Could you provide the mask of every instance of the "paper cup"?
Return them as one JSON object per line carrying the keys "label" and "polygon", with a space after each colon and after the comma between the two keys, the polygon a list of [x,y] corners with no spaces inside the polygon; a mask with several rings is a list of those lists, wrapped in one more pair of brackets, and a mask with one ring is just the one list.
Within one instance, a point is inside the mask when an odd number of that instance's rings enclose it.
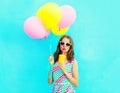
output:
{"label": "paper cup", "polygon": [[59,57],[58,62],[61,63],[65,62],[66,60],[66,56],[62,54],[60,54]]}

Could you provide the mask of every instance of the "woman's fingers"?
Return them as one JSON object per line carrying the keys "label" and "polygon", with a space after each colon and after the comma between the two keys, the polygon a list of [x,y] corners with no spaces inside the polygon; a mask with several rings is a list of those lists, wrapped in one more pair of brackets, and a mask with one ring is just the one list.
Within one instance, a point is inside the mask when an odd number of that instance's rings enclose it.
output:
{"label": "woman's fingers", "polygon": [[49,55],[49,58],[48,59],[51,65],[55,64],[54,63],[54,60],[52,56],[53,55]]}
{"label": "woman's fingers", "polygon": [[58,63],[59,67],[63,70],[65,69],[65,64],[63,63]]}
{"label": "woman's fingers", "polygon": [[48,60],[51,61],[52,61],[53,57],[52,59],[52,55],[49,55],[49,56]]}

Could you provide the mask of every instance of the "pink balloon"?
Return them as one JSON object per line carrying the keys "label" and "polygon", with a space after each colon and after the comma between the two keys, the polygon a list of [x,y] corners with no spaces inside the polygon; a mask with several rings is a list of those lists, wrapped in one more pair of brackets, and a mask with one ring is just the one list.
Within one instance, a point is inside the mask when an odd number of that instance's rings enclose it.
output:
{"label": "pink balloon", "polygon": [[33,16],[29,18],[24,22],[24,30],[28,36],[32,37],[33,38],[44,38],[46,35],[46,38],[49,34],[49,32],[48,30],[47,32],[45,27],[39,18],[35,16]]}
{"label": "pink balloon", "polygon": [[43,38],[44,38],[44,39],[48,37],[49,33],[47,30],[46,32]]}
{"label": "pink balloon", "polygon": [[58,25],[60,28],[64,28],[68,27],[75,21],[76,17],[76,13],[75,9],[68,5],[65,5],[61,7],[62,13],[62,17]]}

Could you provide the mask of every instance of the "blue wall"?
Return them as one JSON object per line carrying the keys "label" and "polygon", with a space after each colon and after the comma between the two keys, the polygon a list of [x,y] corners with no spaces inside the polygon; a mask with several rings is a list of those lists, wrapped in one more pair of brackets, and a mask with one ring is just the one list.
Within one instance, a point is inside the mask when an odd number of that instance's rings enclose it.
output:
{"label": "blue wall", "polygon": [[[120,13],[119,11],[120,7],[119,5],[120,1],[118,0],[65,0],[52,0],[59,5],[63,5],[68,4],[74,7],[77,13],[77,18],[73,25],[70,28],[67,34],[73,37],[75,44],[75,56],[79,63],[79,74],[80,80],[78,89],[76,88],[77,93],[120,93],[120,47]],[[39,7],[48,2],[51,2],[48,0],[2,0],[0,3],[0,93],[50,93],[52,85],[47,85],[47,73],[49,66],[47,59],[49,54],[54,52],[56,48],[57,43],[60,37],[54,36],[51,32],[47,39],[42,40],[40,39],[34,39],[30,38],[24,33],[23,26],[24,21],[29,17],[35,15]]]}

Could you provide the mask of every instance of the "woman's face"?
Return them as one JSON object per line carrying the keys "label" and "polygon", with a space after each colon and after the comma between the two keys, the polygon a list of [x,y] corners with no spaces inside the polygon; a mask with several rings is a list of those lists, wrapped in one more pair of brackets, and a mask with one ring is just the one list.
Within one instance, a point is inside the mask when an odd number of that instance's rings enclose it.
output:
{"label": "woman's face", "polygon": [[60,44],[60,49],[62,52],[63,53],[67,53],[69,51],[71,44],[68,38],[64,37],[66,38],[64,38],[59,42]]}

